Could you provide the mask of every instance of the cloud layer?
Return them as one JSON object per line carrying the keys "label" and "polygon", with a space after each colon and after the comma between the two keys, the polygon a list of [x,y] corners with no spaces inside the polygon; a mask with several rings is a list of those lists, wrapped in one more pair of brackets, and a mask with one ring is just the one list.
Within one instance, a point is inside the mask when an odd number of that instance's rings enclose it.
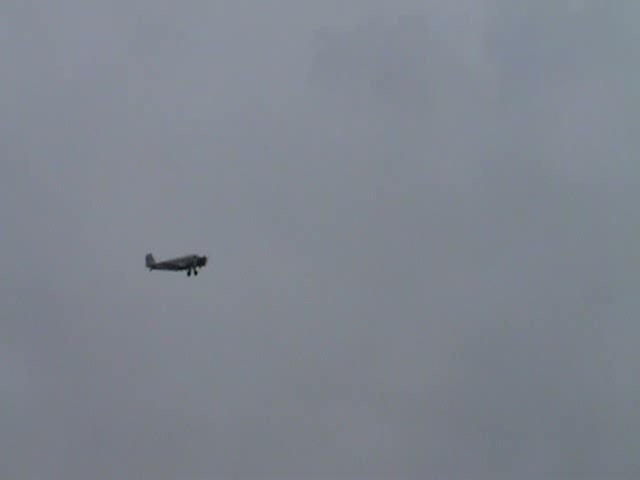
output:
{"label": "cloud layer", "polygon": [[[313,6],[292,2],[115,2],[103,7],[69,0],[54,5],[11,2],[2,7],[0,58],[4,58],[1,132],[4,159],[0,166],[0,217],[3,227],[0,362],[1,421],[0,464],[4,478],[138,478],[142,479],[263,478],[627,478],[640,470],[636,454],[640,433],[637,419],[635,296],[638,183],[635,92],[638,81],[636,8],[605,2],[427,2],[326,2]],[[209,255],[209,265],[197,278],[144,271],[144,254],[150,250],[158,259],[191,252]]]}

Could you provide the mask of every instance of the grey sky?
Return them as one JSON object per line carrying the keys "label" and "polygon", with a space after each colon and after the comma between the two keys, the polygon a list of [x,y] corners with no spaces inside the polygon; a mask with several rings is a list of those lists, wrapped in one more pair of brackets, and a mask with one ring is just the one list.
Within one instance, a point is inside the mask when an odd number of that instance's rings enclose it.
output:
{"label": "grey sky", "polygon": [[[0,7],[1,109],[0,216],[2,244],[0,287],[0,477],[8,479],[215,479],[634,478],[640,473],[638,403],[637,250],[640,167],[637,162],[638,8],[634,2],[473,0],[309,2],[154,1],[60,2],[7,1]],[[209,255],[209,264],[199,277],[144,270],[144,254],[150,250],[158,259],[191,252]]]}

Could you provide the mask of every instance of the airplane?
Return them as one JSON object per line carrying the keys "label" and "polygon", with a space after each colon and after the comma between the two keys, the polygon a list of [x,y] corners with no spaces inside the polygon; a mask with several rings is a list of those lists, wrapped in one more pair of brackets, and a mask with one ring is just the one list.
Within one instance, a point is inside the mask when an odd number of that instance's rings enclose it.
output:
{"label": "airplane", "polygon": [[159,262],[156,262],[152,254],[148,253],[145,258],[145,263],[149,271],[156,270],[180,271],[185,270],[187,271],[187,276],[191,276],[192,273],[197,276],[199,267],[204,267],[207,263],[207,256],[189,255],[180,257]]}

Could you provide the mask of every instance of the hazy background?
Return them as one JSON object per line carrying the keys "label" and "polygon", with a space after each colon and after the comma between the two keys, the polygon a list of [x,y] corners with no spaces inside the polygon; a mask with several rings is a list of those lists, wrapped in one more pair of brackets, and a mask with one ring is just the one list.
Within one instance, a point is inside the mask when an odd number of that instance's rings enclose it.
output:
{"label": "hazy background", "polygon": [[[0,7],[0,239],[0,476],[4,479],[472,479],[626,479],[640,476],[638,272],[640,17],[638,2],[535,0],[340,1],[116,0],[110,2],[5,0]],[[181,273],[147,272],[143,256],[150,251],[159,259],[193,252],[209,255],[209,264],[196,279]]]}

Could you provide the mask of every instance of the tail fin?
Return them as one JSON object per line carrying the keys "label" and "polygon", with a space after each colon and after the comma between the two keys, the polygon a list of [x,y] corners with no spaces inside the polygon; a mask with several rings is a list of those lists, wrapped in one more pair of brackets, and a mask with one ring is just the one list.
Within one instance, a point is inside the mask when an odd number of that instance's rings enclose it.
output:
{"label": "tail fin", "polygon": [[151,269],[155,264],[156,263],[154,258],[152,254],[150,253],[146,255],[145,260],[146,267],[150,268]]}

